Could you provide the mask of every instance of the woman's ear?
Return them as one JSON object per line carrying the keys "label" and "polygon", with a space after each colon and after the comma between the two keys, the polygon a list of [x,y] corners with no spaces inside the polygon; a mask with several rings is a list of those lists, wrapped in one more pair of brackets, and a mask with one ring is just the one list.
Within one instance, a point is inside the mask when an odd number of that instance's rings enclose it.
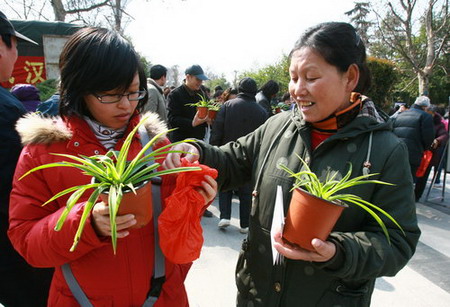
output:
{"label": "woman's ear", "polygon": [[347,91],[352,92],[353,92],[356,87],[357,87],[359,80],[360,73],[359,70],[358,66],[355,64],[351,64],[348,69],[346,73],[347,77],[346,83],[346,87]]}

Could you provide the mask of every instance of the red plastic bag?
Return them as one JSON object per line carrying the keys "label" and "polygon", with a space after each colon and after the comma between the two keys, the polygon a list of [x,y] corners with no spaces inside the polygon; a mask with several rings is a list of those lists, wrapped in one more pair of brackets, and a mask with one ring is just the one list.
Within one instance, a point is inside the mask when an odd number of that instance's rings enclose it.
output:
{"label": "red plastic bag", "polygon": [[160,246],[163,253],[168,260],[176,264],[182,264],[191,262],[197,259],[200,255],[201,248],[203,244],[203,231],[200,222],[203,213],[210,203],[205,205],[203,196],[194,189],[200,187],[205,175],[208,175],[216,179],[218,174],[217,170],[204,165],[199,164],[198,162],[192,163],[182,160],[182,166],[198,166],[203,169],[200,171],[186,172],[178,174],[175,191],[166,200],[166,206],[158,220],[158,228],[160,239]]}
{"label": "red plastic bag", "polygon": [[419,167],[416,172],[416,177],[422,177],[424,176],[432,158],[433,154],[433,152],[429,150],[425,150],[423,154],[421,162]]}

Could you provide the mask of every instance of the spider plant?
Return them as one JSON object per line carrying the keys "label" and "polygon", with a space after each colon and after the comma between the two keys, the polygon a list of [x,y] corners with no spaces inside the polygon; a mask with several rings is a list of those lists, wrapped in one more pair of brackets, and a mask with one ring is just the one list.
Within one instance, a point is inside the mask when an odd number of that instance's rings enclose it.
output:
{"label": "spider plant", "polygon": [[112,246],[115,254],[117,243],[116,217],[121,202],[124,191],[127,187],[136,195],[136,186],[143,182],[150,180],[153,177],[176,173],[202,170],[198,167],[180,167],[166,170],[156,171],[160,164],[155,162],[151,166],[147,166],[148,162],[161,158],[168,153],[179,152],[170,150],[170,147],[183,142],[194,142],[194,140],[186,140],[173,143],[159,148],[153,151],[149,154],[145,154],[146,150],[156,143],[159,138],[171,130],[165,131],[158,134],[151,139],[131,161],[126,161],[133,137],[140,127],[148,118],[148,116],[144,116],[135,128],[128,134],[120,151],[109,150],[105,155],[86,156],[82,155],[78,156],[63,154],[51,153],[54,155],[69,159],[69,161],[63,161],[41,165],[30,170],[19,179],[20,180],[31,173],[40,170],[55,167],[70,167],[79,169],[84,174],[95,178],[91,183],[70,187],[56,194],[44,203],[43,206],[66,194],[72,193],[66,202],[66,206],[59,218],[55,227],[56,232],[61,229],[70,211],[86,191],[92,189],[83,211],[79,226],[75,235],[73,244],[69,251],[74,251],[79,241],[86,223],[91,211],[98,200],[100,194],[104,192],[108,194],[108,203],[110,219]]}
{"label": "spider plant", "polygon": [[214,100],[213,99],[209,99],[201,94],[197,94],[200,98],[199,102],[186,104],[186,106],[202,107],[206,107],[209,108],[214,102]]}
{"label": "spider plant", "polygon": [[217,102],[213,101],[208,107],[209,110],[214,111],[219,111],[222,106],[223,105],[219,102]]}
{"label": "spider plant", "polygon": [[375,219],[382,229],[389,243],[390,243],[390,237],[386,226],[379,214],[389,219],[405,234],[402,228],[392,216],[384,210],[354,194],[342,193],[338,193],[345,189],[359,185],[366,184],[374,184],[393,185],[393,184],[378,180],[368,179],[370,177],[378,175],[378,173],[363,175],[351,178],[353,164],[349,163],[349,170],[341,180],[336,179],[338,172],[329,172],[328,170],[324,181],[321,181],[315,173],[311,171],[310,167],[300,156],[296,154],[303,164],[303,169],[296,173],[289,169],[286,165],[280,164],[280,168],[290,174],[290,176],[295,178],[294,186],[291,191],[297,188],[302,188],[311,194],[315,196],[331,202],[357,205],[371,215]]}

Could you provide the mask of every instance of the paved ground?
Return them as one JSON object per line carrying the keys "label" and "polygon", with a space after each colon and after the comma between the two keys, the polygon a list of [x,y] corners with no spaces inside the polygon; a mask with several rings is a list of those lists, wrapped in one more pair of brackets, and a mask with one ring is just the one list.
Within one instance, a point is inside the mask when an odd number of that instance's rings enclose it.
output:
{"label": "paved ground", "polygon": [[[450,183],[447,183],[444,198],[441,202],[442,187],[433,188],[427,200],[425,199],[428,186],[421,201],[417,205],[417,212],[422,234],[416,253],[407,266],[394,277],[384,277],[377,280],[376,287],[373,297],[372,306],[418,307],[446,307],[450,305]],[[214,214],[214,218],[202,218],[205,240],[201,256],[193,265],[186,281],[186,285],[191,306],[196,307],[228,307],[235,306],[235,299],[236,289],[234,279],[234,271],[242,239],[246,236],[239,233],[238,208],[238,200],[233,201],[231,226],[224,231],[217,228],[219,212],[217,199],[210,208]]]}

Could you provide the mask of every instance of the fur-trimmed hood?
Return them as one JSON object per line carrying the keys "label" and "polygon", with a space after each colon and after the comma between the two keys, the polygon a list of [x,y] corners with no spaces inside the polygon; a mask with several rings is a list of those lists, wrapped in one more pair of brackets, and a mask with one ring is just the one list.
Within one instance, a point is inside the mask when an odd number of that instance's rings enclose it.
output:
{"label": "fur-trimmed hood", "polygon": [[[66,141],[71,139],[73,134],[68,125],[59,116],[50,118],[44,117],[36,113],[29,113],[19,120],[16,125],[16,129],[21,137],[21,141],[23,145],[36,144],[49,144]],[[148,112],[143,115],[149,115],[149,117],[144,124],[151,140],[156,135],[165,131],[168,129],[165,123],[159,119],[159,117],[156,113]],[[163,134],[160,139],[166,138],[166,134]]]}

